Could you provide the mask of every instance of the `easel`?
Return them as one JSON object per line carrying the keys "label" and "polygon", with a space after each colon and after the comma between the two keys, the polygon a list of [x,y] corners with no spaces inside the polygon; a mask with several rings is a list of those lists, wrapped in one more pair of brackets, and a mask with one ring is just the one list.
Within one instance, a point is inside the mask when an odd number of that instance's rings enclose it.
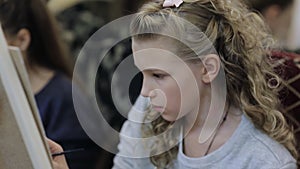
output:
{"label": "easel", "polygon": [[0,92],[1,90],[0,99],[0,169],[52,169],[51,156],[49,152],[47,144],[45,140],[45,135],[35,102],[33,94],[30,87],[25,67],[21,53],[19,49],[15,47],[8,47],[2,30],[0,25]]}

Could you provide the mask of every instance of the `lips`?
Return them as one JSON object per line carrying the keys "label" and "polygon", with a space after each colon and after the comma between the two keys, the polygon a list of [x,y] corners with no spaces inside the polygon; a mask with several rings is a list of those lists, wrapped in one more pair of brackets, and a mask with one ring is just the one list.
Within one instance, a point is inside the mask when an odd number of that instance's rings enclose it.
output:
{"label": "lips", "polygon": [[153,105],[151,106],[153,110],[160,112],[163,112],[164,111],[164,107],[163,106],[159,106]]}

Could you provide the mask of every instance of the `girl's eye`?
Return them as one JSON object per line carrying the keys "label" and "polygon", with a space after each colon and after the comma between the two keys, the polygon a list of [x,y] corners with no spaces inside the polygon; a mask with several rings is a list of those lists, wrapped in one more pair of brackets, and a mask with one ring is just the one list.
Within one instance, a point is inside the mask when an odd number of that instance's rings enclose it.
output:
{"label": "girl's eye", "polygon": [[154,73],[153,74],[152,73],[153,77],[160,79],[164,78],[166,75],[162,74]]}

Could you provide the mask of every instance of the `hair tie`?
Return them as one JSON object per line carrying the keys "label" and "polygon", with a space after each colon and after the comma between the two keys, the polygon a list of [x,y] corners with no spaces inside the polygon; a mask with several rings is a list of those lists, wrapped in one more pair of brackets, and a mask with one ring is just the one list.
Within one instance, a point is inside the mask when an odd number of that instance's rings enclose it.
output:
{"label": "hair tie", "polygon": [[177,7],[179,7],[183,2],[183,0],[165,0],[163,4],[163,7],[173,7],[175,5]]}

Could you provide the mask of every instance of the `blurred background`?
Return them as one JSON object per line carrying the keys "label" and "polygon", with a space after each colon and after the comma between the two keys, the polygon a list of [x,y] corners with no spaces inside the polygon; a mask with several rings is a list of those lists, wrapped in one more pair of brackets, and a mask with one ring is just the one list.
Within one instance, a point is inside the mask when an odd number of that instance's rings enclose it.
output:
{"label": "blurred background", "polygon": [[[118,18],[126,15],[135,13],[140,6],[147,0],[48,0],[48,6],[58,21],[62,37],[67,44],[75,60],[87,40],[100,28],[104,25]],[[300,50],[300,0],[243,0],[250,6],[252,10],[260,14],[265,18],[265,22],[269,25],[271,31],[277,41],[278,48],[287,51],[299,54]],[[114,46],[106,56],[101,64],[101,71],[98,70],[96,85],[96,93],[100,109],[104,112],[104,116],[111,126],[115,129],[119,131],[123,123],[126,119],[118,113],[113,103],[111,93],[111,80],[114,72],[121,61],[132,53],[131,48],[130,39],[127,39]],[[286,112],[292,112],[291,115],[294,120],[296,130],[299,134],[299,120],[300,102],[299,63],[300,61],[299,56],[292,58],[293,70],[292,75],[294,72],[293,80],[286,84],[293,94],[294,100],[285,107]],[[133,80],[129,89],[131,102],[133,103],[139,94],[142,80],[142,76],[138,73]],[[99,159],[97,168],[111,168],[112,164],[113,155],[103,150],[103,154]],[[121,102],[127,98],[120,96],[117,102]],[[99,42],[99,48],[108,44]],[[92,66],[87,69],[95,69]]]}
{"label": "blurred background", "polygon": [[279,46],[289,50],[295,51],[300,48],[300,35],[298,31],[300,28],[300,11],[299,13],[300,5],[300,0],[244,0],[252,9],[254,11],[261,14],[264,18],[266,23],[269,25],[270,29],[273,34],[275,39],[276,39]]}
{"label": "blurred background", "polygon": [[[284,80],[287,91],[283,100],[284,106],[283,110],[290,118],[295,127],[295,132],[299,138],[300,124],[300,79],[300,59],[299,54],[300,50],[300,0],[242,0],[248,4],[252,11],[259,13],[265,20],[269,27],[272,34],[277,41],[278,49],[293,53],[291,54],[280,53],[280,57],[287,58],[289,66],[284,65],[289,78]],[[141,5],[148,0],[41,0],[46,1],[51,13],[55,16],[59,29],[59,36],[62,38],[71,54],[72,59],[76,59],[84,45],[92,35],[104,25],[116,19],[130,14],[134,14]],[[123,123],[127,118],[118,112],[113,101],[111,91],[111,84],[114,73],[120,63],[127,57],[132,54],[130,38],[128,38],[113,46],[105,56],[99,67],[86,67],[88,73],[91,70],[98,70],[95,85],[95,89],[98,105],[106,120],[115,130],[120,131]],[[126,94],[122,93],[129,93],[130,100],[133,104],[139,94],[141,88],[142,78],[141,74],[137,74],[131,81],[130,88],[125,91],[121,91],[116,101],[121,105],[127,101]],[[102,149],[100,154],[97,158],[97,163],[95,168],[100,169],[107,169],[112,167],[114,155]],[[106,47],[110,37],[102,42],[98,42],[94,45],[101,49]],[[127,107],[128,111],[131,108]]]}
{"label": "blurred background", "polygon": [[[71,52],[72,56],[76,59],[87,40],[99,29],[106,24],[125,15],[134,14],[137,10],[146,0],[62,0],[49,0],[47,4],[50,10],[55,16],[59,25],[61,35],[67,46]],[[121,62],[132,53],[130,39],[125,39],[113,47],[111,49],[108,53],[104,54],[105,56],[98,68],[89,65],[86,71],[93,70],[98,70],[95,84],[96,88],[95,90],[98,102],[98,106],[101,111],[104,118],[115,130],[120,131],[122,125],[126,118],[120,114],[113,102],[111,91],[111,84],[112,78],[116,69]],[[128,101],[124,92],[129,92],[131,102],[133,104],[138,95],[141,87],[142,78],[141,74],[137,74],[135,78],[132,80],[129,91],[121,91],[115,101],[122,105],[122,102]],[[98,158],[99,159],[96,166],[97,169],[108,169],[112,167],[114,154],[113,154],[103,149]],[[108,35],[108,38],[100,42],[95,42],[97,48],[102,49],[107,47],[111,47],[111,42],[114,35],[113,34],[111,39]]]}

